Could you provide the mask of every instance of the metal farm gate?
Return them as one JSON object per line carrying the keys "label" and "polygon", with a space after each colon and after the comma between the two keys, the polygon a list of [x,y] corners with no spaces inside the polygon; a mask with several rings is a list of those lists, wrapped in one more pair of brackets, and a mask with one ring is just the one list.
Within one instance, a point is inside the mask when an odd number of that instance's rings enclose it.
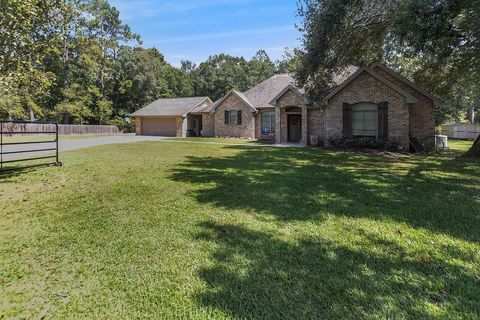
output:
{"label": "metal farm gate", "polygon": [[[59,161],[58,144],[58,123],[35,121],[7,121],[0,121],[0,172],[22,169],[40,166],[51,165],[60,166],[63,164]],[[43,131],[30,130],[39,125],[43,125]],[[16,165],[19,163],[28,163],[25,165]]]}

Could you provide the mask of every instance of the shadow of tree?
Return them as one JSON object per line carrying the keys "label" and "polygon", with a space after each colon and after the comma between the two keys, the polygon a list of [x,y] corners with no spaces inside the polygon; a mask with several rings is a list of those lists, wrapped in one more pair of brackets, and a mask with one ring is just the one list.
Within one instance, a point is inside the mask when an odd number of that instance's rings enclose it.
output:
{"label": "shadow of tree", "polygon": [[0,171],[0,183],[3,183],[12,182],[14,178],[23,176],[39,170],[39,169],[48,167],[52,167],[54,165],[36,165],[38,166],[28,167],[9,167],[4,170],[5,171]]}
{"label": "shadow of tree", "polygon": [[415,228],[421,228],[471,241],[480,241],[480,190],[479,185],[480,167],[474,162],[449,158],[429,157],[409,157],[397,159],[376,155],[308,149],[289,149],[230,146],[234,154],[227,157],[190,157],[174,169],[170,178],[176,181],[182,181],[207,186],[193,192],[192,196],[202,203],[208,203],[226,209],[249,209],[258,214],[272,216],[281,221],[302,221],[311,220],[320,221],[328,214],[384,220],[389,219],[406,223]]}
{"label": "shadow of tree", "polygon": [[[197,295],[198,300],[206,306],[220,308],[235,318],[311,319],[316,318],[420,318],[433,317],[436,307],[474,317],[480,306],[478,302],[479,280],[471,276],[468,271],[454,264],[438,259],[411,259],[400,245],[365,232],[359,251],[334,243],[320,237],[303,237],[294,242],[285,240],[275,234],[253,230],[243,226],[210,222],[205,222],[201,224],[203,231],[197,235],[197,240],[217,244],[219,249],[213,255],[216,264],[201,269],[200,274],[209,287]],[[372,246],[380,247],[382,252],[372,252],[368,250]],[[463,289],[457,289],[460,282]]]}

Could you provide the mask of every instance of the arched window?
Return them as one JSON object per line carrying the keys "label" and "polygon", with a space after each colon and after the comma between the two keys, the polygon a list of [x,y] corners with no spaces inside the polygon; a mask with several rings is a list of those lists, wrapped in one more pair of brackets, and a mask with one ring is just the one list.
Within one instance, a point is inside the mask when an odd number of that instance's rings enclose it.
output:
{"label": "arched window", "polygon": [[362,137],[378,137],[378,108],[377,104],[371,103],[359,103],[351,105],[352,111],[352,135]]}
{"label": "arched window", "polygon": [[286,113],[301,113],[301,111],[302,111],[300,107],[287,107],[285,110]]}

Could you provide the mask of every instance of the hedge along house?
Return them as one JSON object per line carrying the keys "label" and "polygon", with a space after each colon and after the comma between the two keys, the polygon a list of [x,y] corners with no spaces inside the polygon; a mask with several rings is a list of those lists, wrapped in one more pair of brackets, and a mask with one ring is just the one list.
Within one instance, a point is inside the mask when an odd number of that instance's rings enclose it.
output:
{"label": "hedge along house", "polygon": [[[210,119],[211,117],[209,111],[213,103],[208,97],[192,97],[190,98],[183,98],[161,99],[155,101],[132,114],[130,116],[135,119],[135,130],[137,135],[149,135],[179,137],[194,136],[199,136],[203,134],[212,135],[213,133],[209,131],[212,126]],[[204,127],[204,119],[206,123]]]}

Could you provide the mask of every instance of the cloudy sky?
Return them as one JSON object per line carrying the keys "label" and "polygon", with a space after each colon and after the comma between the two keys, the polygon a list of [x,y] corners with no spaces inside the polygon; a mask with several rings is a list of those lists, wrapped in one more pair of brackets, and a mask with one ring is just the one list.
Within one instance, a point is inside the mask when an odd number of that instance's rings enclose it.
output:
{"label": "cloudy sky", "polygon": [[203,61],[210,55],[222,52],[238,56],[243,56],[248,59],[259,49],[265,49],[273,60],[281,57],[286,47],[292,48],[298,46],[300,35],[294,25],[300,21],[296,14],[296,0],[179,0],[175,1],[167,0],[110,0],[111,4],[119,10],[123,21],[131,26],[133,31],[141,35],[144,47],[156,47],[164,54],[168,62],[178,66],[181,60],[190,60],[197,63]]}

